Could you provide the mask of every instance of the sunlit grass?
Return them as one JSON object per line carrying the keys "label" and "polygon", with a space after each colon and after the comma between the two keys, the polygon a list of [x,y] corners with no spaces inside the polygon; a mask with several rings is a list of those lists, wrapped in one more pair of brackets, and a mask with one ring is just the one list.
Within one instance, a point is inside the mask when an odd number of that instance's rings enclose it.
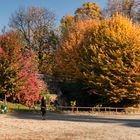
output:
{"label": "sunlit grass", "polygon": [[[34,108],[30,107],[20,104],[7,102],[6,104],[8,108],[8,112],[32,112],[39,111],[39,106],[38,108]],[[2,101],[1,104],[4,104]]]}

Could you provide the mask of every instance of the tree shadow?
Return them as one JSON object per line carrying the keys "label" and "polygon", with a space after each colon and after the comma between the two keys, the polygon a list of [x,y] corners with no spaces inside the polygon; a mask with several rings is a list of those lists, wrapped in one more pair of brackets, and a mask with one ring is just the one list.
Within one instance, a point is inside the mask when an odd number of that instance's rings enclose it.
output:
{"label": "tree shadow", "polygon": [[[46,120],[42,120],[45,121],[49,120],[52,121],[50,120],[62,121],[79,122],[97,123],[118,123],[118,124],[120,123],[121,125],[125,125],[129,127],[133,127],[140,128],[140,119],[136,119],[132,119],[132,115],[130,119],[127,115],[127,118],[124,118],[126,117],[122,115],[121,117],[116,115],[112,116],[107,115],[103,116],[85,115],[74,115],[59,113],[52,113],[48,112],[46,116]],[[24,119],[41,120],[42,118],[40,113],[11,113],[13,114],[8,114],[11,116],[15,118],[15,117],[19,119]],[[140,116],[138,114],[138,117],[137,118]]]}

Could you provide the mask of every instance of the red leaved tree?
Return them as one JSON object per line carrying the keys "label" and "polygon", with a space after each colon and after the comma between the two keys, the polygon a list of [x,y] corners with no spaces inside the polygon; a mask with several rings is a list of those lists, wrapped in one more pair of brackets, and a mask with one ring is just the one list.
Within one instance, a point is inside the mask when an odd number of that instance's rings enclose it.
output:
{"label": "red leaved tree", "polygon": [[14,33],[8,33],[1,36],[0,37],[0,97],[3,98],[6,96],[10,101],[13,100],[17,100],[21,103],[23,103],[27,105],[33,105],[35,101],[39,99],[39,93],[41,90],[45,90],[45,84],[41,81],[39,80],[38,75],[37,63],[38,64],[35,53],[29,52],[28,51],[28,56],[23,55],[22,51],[22,45],[19,40],[17,35]]}

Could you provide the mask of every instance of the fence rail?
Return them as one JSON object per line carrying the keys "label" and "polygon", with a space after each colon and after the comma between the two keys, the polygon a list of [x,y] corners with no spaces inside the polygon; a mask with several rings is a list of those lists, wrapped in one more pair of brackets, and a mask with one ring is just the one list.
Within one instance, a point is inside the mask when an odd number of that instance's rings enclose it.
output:
{"label": "fence rail", "polygon": [[131,113],[136,113],[140,114],[140,109],[136,108],[130,108],[116,107],[78,107],[64,106],[57,106],[57,110],[62,111],[68,111],[77,112],[82,111],[97,112],[106,112],[104,113],[109,112],[113,112],[120,113],[118,112]]}
{"label": "fence rail", "polygon": [[[140,114],[140,108],[131,108],[115,107],[80,107],[64,106],[55,106],[57,107],[49,105],[47,107],[48,112],[49,111],[66,111],[77,112],[81,112],[85,111],[83,112],[103,113],[118,113],[133,114]],[[14,111],[14,110],[17,111],[40,111],[40,106],[35,106],[34,108],[30,107],[24,107],[23,109],[23,106],[17,105],[13,107],[12,106],[8,106],[8,110],[11,111],[9,110]],[[0,111],[1,113],[1,109],[0,107]]]}

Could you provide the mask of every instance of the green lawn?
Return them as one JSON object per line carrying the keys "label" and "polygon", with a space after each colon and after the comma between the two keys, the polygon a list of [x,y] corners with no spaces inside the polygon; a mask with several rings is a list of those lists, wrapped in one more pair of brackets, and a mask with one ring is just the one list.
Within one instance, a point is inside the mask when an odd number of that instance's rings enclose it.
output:
{"label": "green lawn", "polygon": [[[8,112],[35,112],[40,111],[39,105],[38,108],[34,108],[28,107],[24,105],[20,104],[7,102],[8,103],[6,103],[8,108]],[[3,104],[3,102],[0,103],[1,104]]]}

